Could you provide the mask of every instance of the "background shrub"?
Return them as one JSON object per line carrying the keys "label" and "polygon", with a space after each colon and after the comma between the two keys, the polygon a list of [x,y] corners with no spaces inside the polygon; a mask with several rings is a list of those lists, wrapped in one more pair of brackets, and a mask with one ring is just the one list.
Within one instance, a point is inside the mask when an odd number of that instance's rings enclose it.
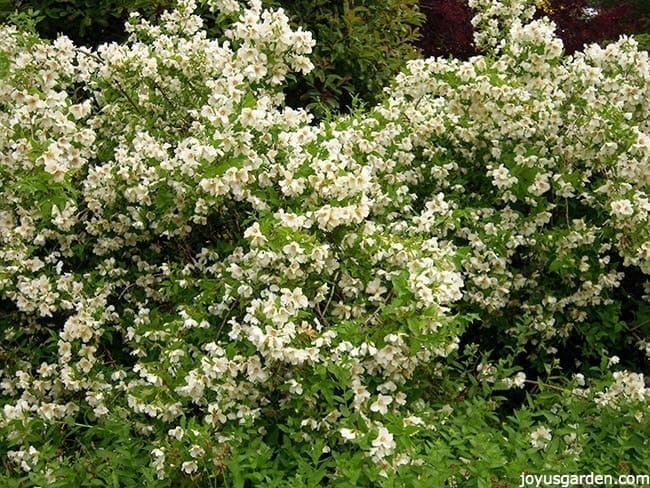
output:
{"label": "background shrub", "polygon": [[[624,4],[630,6],[634,20],[635,19],[641,27],[640,33],[634,35],[641,48],[647,51],[650,51],[650,2],[643,0],[629,0]],[[614,0],[593,0],[593,6],[603,6],[609,8],[615,8],[621,4]]]}
{"label": "background shrub", "polygon": [[[586,0],[542,0],[535,3],[538,5],[537,17],[546,16],[555,22],[558,28],[558,35],[562,40],[567,53],[572,53],[589,43],[614,40],[621,35],[647,32],[649,3],[642,0],[632,0],[621,2],[604,0],[593,2]],[[472,18],[474,14],[468,4],[468,0],[420,0],[420,8],[427,18],[421,28],[421,36],[417,44],[424,56],[453,56],[464,60],[478,53],[473,38]]]}
{"label": "background shrub", "polygon": [[466,0],[420,0],[420,9],[427,18],[420,29],[420,35],[417,44],[425,57],[432,56],[453,56],[460,59],[466,59],[478,53],[473,40],[474,31],[471,24],[472,12]]}
{"label": "background shrub", "polygon": [[539,3],[539,14],[547,16],[557,24],[558,35],[563,41],[565,49],[569,54],[581,49],[585,45],[590,43],[616,40],[621,35],[642,32],[645,27],[640,20],[631,0],[620,2],[594,5],[587,0],[573,0],[569,1],[547,0]]}

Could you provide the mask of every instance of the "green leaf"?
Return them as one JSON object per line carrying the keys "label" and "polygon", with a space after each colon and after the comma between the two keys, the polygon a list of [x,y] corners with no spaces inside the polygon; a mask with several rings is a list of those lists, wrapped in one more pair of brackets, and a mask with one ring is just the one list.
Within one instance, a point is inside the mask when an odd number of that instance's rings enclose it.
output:
{"label": "green leaf", "polygon": [[471,251],[471,246],[466,246],[457,248],[455,253],[450,260],[454,263],[455,267],[460,269],[462,267],[462,263]]}
{"label": "green leaf", "polygon": [[257,100],[255,95],[251,92],[247,92],[242,101],[242,108],[252,108],[256,106],[257,104]]}
{"label": "green leaf", "polygon": [[411,293],[408,284],[408,278],[409,274],[408,271],[402,271],[399,275],[392,277],[393,288],[394,292],[397,297],[403,297],[408,295]]}
{"label": "green leaf", "polygon": [[5,53],[0,53],[0,80],[3,80],[8,75],[9,69],[11,62],[7,54]]}

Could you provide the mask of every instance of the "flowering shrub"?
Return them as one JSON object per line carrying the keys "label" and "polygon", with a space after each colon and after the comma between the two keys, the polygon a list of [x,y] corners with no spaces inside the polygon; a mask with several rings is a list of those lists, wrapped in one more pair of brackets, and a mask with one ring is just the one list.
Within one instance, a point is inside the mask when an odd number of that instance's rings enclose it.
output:
{"label": "flowering shrub", "polygon": [[[634,453],[642,445],[648,396],[642,374],[626,368],[617,369],[608,349],[621,349],[625,331],[643,347],[648,297],[625,283],[625,275],[643,277],[650,272],[648,212],[648,58],[628,39],[566,59],[548,21],[523,22],[533,13],[523,3],[500,9],[476,0],[478,39],[492,51],[467,62],[434,59],[411,62],[379,106],[315,125],[309,113],[285,107],[282,89],[290,72],[309,72],[312,34],[290,28],[284,12],[226,0],[210,1],[224,34],[221,40],[207,38],[193,0],[183,0],[154,24],[133,15],[128,43],[78,49],[64,36],[50,44],[7,25],[0,36],[1,174],[0,213],[1,389],[0,446],[7,455],[0,478],[32,485],[273,486],[366,485],[400,480],[410,486],[435,479],[439,485],[467,478],[511,482],[526,466],[615,469],[617,464],[595,463],[596,439],[611,440],[599,418],[608,418],[631,443],[622,449],[631,469],[640,469],[648,459]],[[567,345],[580,342],[579,357],[609,358],[589,376],[557,379],[551,365]],[[517,404],[522,388],[535,398],[527,408]],[[488,13],[511,27],[503,38]],[[617,298],[626,293],[632,298],[626,310],[617,310]],[[639,319],[628,332],[622,312]],[[493,343],[509,352],[489,356]]]}
{"label": "flowering shrub", "polygon": [[[289,30],[282,11],[263,11],[258,3],[243,11],[235,2],[221,4],[222,13],[233,17],[222,43],[206,39],[192,2],[184,2],[155,26],[133,17],[129,43],[102,45],[95,52],[76,48],[63,37],[50,45],[5,28],[4,118],[2,292],[10,306],[4,317],[6,339],[17,359],[4,373],[3,391],[21,399],[4,407],[4,427],[13,429],[11,457],[27,471],[37,466],[36,458],[12,447],[42,428],[70,428],[81,419],[101,424],[122,421],[134,426],[132,435],[149,436],[156,477],[216,476],[238,446],[274,436],[318,449],[317,456],[337,445],[367,446],[367,454],[383,468],[399,459],[408,462],[406,445],[396,443],[389,427],[412,415],[419,369],[428,370],[455,348],[461,323],[443,316],[444,306],[460,297],[461,278],[450,259],[453,248],[434,239],[387,232],[388,216],[407,199],[403,163],[374,167],[357,162],[354,157],[363,135],[370,151],[373,126],[346,119],[321,128],[311,127],[308,113],[281,107],[281,85],[289,70],[310,70],[311,34]],[[385,144],[399,142],[395,127],[380,131]],[[27,345],[37,339],[46,345],[35,360]]]}
{"label": "flowering shrub", "polygon": [[[626,37],[604,49],[595,44],[571,58],[562,58],[562,42],[553,36],[552,26],[544,20],[521,24],[515,17],[503,21],[512,25],[507,39],[496,40],[497,30],[489,37],[496,60],[478,56],[465,63],[432,59],[410,63],[408,73],[398,77],[392,98],[395,110],[409,115],[413,129],[413,148],[427,163],[420,176],[427,181],[418,194],[425,201],[431,198],[442,212],[424,208],[419,223],[440,239],[450,239],[467,250],[462,264],[467,274],[464,299],[483,313],[483,324],[498,327],[501,334],[519,345],[530,343],[529,354],[553,353],[570,338],[587,346],[581,353],[604,346],[625,332],[617,297],[626,273],[641,277],[649,272],[648,182],[650,143],[648,136],[648,53],[636,51],[634,41]],[[642,311],[647,311],[647,291],[634,292],[635,282],[622,295],[638,299]],[[477,44],[486,38],[484,29],[477,37]],[[417,104],[418,110],[407,110],[405,104]],[[532,13],[521,9],[523,19]],[[497,28],[488,20],[488,29]]]}

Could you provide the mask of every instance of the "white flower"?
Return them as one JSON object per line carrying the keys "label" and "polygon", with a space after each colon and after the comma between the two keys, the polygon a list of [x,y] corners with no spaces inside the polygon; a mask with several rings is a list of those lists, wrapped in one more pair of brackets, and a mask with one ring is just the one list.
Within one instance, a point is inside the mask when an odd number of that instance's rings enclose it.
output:
{"label": "white flower", "polygon": [[300,395],[303,393],[303,389],[301,384],[295,380],[294,379],[290,379],[285,383],[289,385],[289,392],[295,394]]}
{"label": "white flower", "polygon": [[512,186],[517,183],[518,179],[510,174],[510,171],[502,164],[495,169],[488,172],[488,176],[492,176],[493,180],[493,185],[499,188],[508,188]]}
{"label": "white flower", "polygon": [[307,297],[303,294],[302,288],[298,287],[292,290],[285,288],[281,290],[283,294],[280,299],[282,305],[292,309],[298,309],[305,308],[309,305],[309,301]]}
{"label": "white flower", "polygon": [[514,385],[519,388],[523,388],[524,385],[526,380],[526,374],[522,372],[518,372],[515,376],[513,382],[514,380]]}
{"label": "white flower", "polygon": [[530,434],[532,446],[536,448],[541,449],[545,448],[552,439],[552,435],[550,430],[544,426],[540,426],[534,431]]}
{"label": "white flower", "polygon": [[347,440],[352,440],[356,438],[356,433],[352,429],[346,428],[340,428],[339,431],[344,440],[349,441]]}
{"label": "white flower", "polygon": [[551,186],[548,182],[548,174],[538,173],[535,177],[533,184],[529,186],[528,191],[532,194],[536,196],[540,196],[549,190],[550,190]]}
{"label": "white flower", "polygon": [[392,453],[396,446],[393,434],[389,432],[386,428],[382,426],[378,430],[378,434],[376,438],[372,442],[373,450],[372,448],[372,453],[382,458]]}
{"label": "white flower", "polygon": [[388,406],[393,402],[393,397],[389,395],[385,395],[379,394],[377,400],[370,406],[370,410],[374,412],[378,412],[382,414],[386,414],[388,410]]}
{"label": "white flower", "polygon": [[405,417],[403,420],[403,424],[405,427],[407,426],[424,425],[425,423],[422,418],[421,418],[417,416],[408,416],[410,417]]}
{"label": "white flower", "polygon": [[258,222],[254,222],[244,233],[244,238],[250,240],[252,247],[258,247],[267,242],[267,239],[262,233]]}
{"label": "white flower", "polygon": [[183,462],[181,466],[181,470],[187,474],[191,474],[196,472],[198,469],[198,464],[194,461],[185,461],[187,462]]}
{"label": "white flower", "polygon": [[64,158],[62,158],[61,150],[53,145],[38,159],[43,164],[45,171],[53,175],[55,181],[63,181],[65,175],[69,168],[66,163]]}
{"label": "white flower", "polygon": [[184,431],[182,427],[178,426],[174,428],[169,430],[168,431],[168,435],[177,439],[177,440],[181,440],[182,439],[184,435]]}
{"label": "white flower", "polygon": [[454,411],[453,407],[450,406],[452,405],[446,404],[439,410],[440,413],[446,416],[450,415]]}
{"label": "white flower", "polygon": [[523,388],[525,384],[526,376],[524,372],[518,372],[514,377],[510,378],[505,378],[503,381],[508,388],[518,387],[516,388]]}
{"label": "white flower", "polygon": [[190,455],[194,458],[197,458],[201,457],[205,454],[205,450],[201,447],[197,445],[193,445],[189,451]]}
{"label": "white flower", "polygon": [[622,199],[620,200],[616,200],[611,202],[610,206],[612,214],[616,217],[620,218],[633,215],[634,209],[630,201],[626,199]]}
{"label": "white flower", "polygon": [[222,12],[225,14],[232,14],[239,11],[241,7],[237,0],[209,0],[208,4],[211,10],[213,11],[217,10]]}

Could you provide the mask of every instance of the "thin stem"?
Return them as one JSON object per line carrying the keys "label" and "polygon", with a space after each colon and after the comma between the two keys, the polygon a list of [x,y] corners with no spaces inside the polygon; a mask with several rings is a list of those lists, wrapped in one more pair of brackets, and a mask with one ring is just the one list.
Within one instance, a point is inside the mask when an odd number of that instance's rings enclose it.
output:
{"label": "thin stem", "polygon": [[128,101],[135,110],[138,115],[142,115],[142,113],[140,108],[134,101],[128,93],[116,79],[115,81],[118,90]]}
{"label": "thin stem", "polygon": [[334,277],[332,281],[332,286],[328,300],[323,311],[324,315],[327,311],[333,298],[334,293],[336,285],[336,280],[338,279],[339,273],[337,272]]}
{"label": "thin stem", "polygon": [[[138,115],[142,115],[141,108],[135,102],[128,93],[118,80],[114,80],[115,86],[114,88],[122,94],[127,100],[134,109]],[[96,54],[86,50],[86,49],[81,48],[77,50],[81,53],[96,59],[100,62],[105,63],[105,60]]]}
{"label": "thin stem", "polygon": [[553,385],[541,381],[535,380],[531,380],[527,379],[523,382],[534,385],[538,387],[542,386],[554,391],[561,393],[568,393],[579,398],[584,399],[589,399],[585,394],[579,393],[574,390],[570,390]]}
{"label": "thin stem", "polygon": [[234,300],[228,311],[225,315],[218,329],[216,334],[217,338],[219,338],[224,327],[230,317],[232,312],[238,303],[238,300]]}

